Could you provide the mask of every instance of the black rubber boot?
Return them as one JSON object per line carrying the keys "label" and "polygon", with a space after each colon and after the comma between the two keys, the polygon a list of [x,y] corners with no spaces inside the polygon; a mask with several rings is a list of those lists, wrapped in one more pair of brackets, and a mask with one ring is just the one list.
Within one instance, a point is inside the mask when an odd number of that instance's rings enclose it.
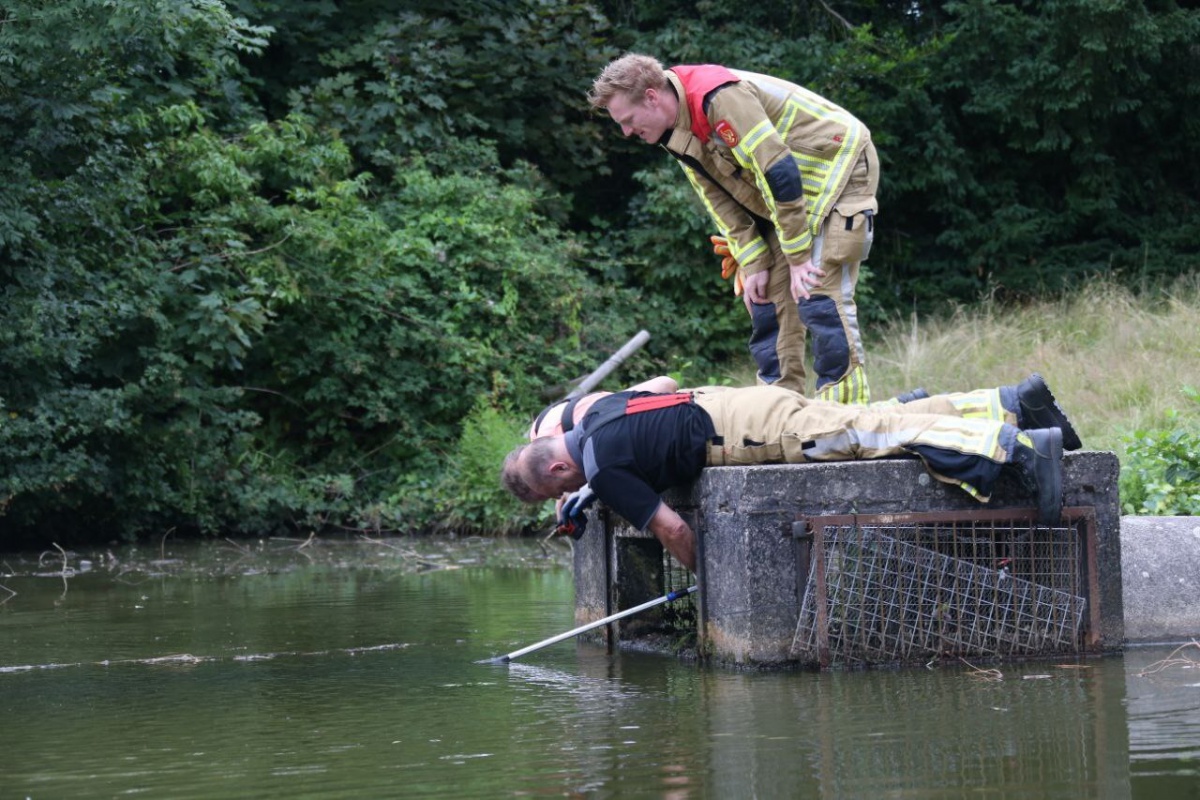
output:
{"label": "black rubber boot", "polygon": [[929,396],[928,392],[922,388],[915,388],[914,390],[897,395],[895,399],[902,404],[911,402],[916,400],[927,399]]}
{"label": "black rubber boot", "polygon": [[1019,405],[1019,427],[1026,430],[1057,427],[1062,430],[1062,449],[1073,451],[1080,448],[1082,443],[1065,413],[1058,404],[1043,378],[1035,372],[1015,388]]}
{"label": "black rubber boot", "polygon": [[1032,441],[1033,447],[1022,444],[1019,438],[1014,447],[1010,462],[1015,469],[1022,483],[1037,499],[1038,516],[1039,524],[1052,527],[1058,525],[1061,519],[1062,499],[1062,459],[1063,447],[1061,430],[1055,426],[1050,428],[1026,430],[1022,432]]}

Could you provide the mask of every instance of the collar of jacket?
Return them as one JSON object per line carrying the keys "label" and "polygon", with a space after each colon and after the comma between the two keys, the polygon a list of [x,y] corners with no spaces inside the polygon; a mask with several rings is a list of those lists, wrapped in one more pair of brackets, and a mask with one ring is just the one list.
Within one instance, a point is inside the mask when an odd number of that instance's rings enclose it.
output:
{"label": "collar of jacket", "polygon": [[674,72],[667,70],[665,74],[670,86],[674,91],[678,99],[678,106],[677,117],[673,127],[664,134],[664,140],[669,136],[673,138],[675,132],[683,132],[692,133],[691,115],[686,92],[679,78]]}
{"label": "collar of jacket", "polygon": [[685,155],[700,159],[702,152],[701,142],[692,131],[691,118],[686,99],[686,95],[679,79],[673,72],[668,70],[665,74],[671,87],[679,99],[677,117],[673,127],[666,130],[657,143],[672,153]]}
{"label": "collar of jacket", "polygon": [[665,73],[680,100],[680,117],[677,121],[677,126],[683,124],[690,128],[693,134],[702,141],[708,140],[712,135],[712,126],[705,112],[708,96],[722,86],[740,81],[740,77],[724,66],[713,64],[702,64],[698,65],[679,65],[672,67]]}

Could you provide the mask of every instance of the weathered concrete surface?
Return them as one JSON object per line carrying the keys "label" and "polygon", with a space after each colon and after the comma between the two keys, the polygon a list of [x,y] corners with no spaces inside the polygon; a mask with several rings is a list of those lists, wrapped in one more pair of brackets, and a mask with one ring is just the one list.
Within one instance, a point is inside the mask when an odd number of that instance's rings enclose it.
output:
{"label": "weathered concrete surface", "polygon": [[[984,509],[1030,509],[1030,498],[1015,482],[1003,477],[990,502],[983,506],[960,489],[933,480],[917,459],[884,459],[880,460],[814,464],[708,468],[693,485],[667,493],[665,500],[687,517],[698,534],[699,632],[702,646],[716,661],[741,666],[776,668],[793,662],[793,644],[805,577],[797,566],[797,547],[790,534],[797,516],[973,511]],[[1125,639],[1121,578],[1121,541],[1117,482],[1119,466],[1113,453],[1086,451],[1067,454],[1064,460],[1064,506],[1090,508],[1095,513],[1098,622],[1095,649],[1119,650]],[[647,536],[628,527],[617,517],[604,512],[595,516],[576,550],[577,622],[586,623],[650,597],[616,597],[622,538]]]}
{"label": "weathered concrete surface", "polygon": [[1125,615],[1125,634],[1129,642],[1138,643],[1187,641],[1200,636],[1200,517],[1130,517],[1121,519],[1122,574]]}

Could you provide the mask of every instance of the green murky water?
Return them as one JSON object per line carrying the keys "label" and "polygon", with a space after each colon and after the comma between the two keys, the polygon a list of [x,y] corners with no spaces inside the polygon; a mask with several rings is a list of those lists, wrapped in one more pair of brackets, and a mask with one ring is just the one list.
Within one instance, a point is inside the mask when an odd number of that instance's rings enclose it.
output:
{"label": "green murky water", "polygon": [[158,549],[95,551],[64,555],[0,556],[0,798],[452,797],[855,798],[1200,798],[1200,647],[1167,668],[1150,672],[1173,648],[1140,649],[1074,666],[1052,663],[1002,665],[999,681],[965,669],[827,674],[746,674],[696,667],[665,656],[608,653],[596,646],[565,641],[505,667],[474,663],[573,628],[572,584],[566,550],[533,542],[471,541],[292,542],[173,544]]}

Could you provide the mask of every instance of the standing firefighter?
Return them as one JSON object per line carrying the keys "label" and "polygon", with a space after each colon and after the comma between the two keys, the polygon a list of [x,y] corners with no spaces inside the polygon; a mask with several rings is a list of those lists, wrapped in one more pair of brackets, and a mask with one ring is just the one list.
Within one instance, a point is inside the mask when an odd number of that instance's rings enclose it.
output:
{"label": "standing firefighter", "polygon": [[812,332],[817,398],[843,403],[868,403],[869,391],[854,298],[860,262],[865,259],[872,243],[879,162],[867,128],[853,115],[805,88],[768,76],[711,65],[677,66],[667,70],[650,55],[628,54],[609,64],[595,81],[588,99],[594,108],[605,108],[624,133],[664,147],[680,164],[721,233],[712,239],[717,253],[725,256],[725,277],[736,271],[752,321],[750,349],[758,367],[758,381],[802,392],[805,388],[804,348],[806,328]]}

